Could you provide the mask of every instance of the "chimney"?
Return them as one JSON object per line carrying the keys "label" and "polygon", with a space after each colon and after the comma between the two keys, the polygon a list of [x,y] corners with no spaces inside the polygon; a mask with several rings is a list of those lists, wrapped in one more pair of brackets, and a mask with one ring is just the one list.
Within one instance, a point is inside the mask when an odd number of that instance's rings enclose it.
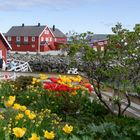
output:
{"label": "chimney", "polygon": [[53,25],[53,31],[55,31],[55,25]]}
{"label": "chimney", "polygon": [[40,27],[40,23],[38,23],[38,27]]}
{"label": "chimney", "polygon": [[24,23],[22,23],[22,27],[24,27]]}

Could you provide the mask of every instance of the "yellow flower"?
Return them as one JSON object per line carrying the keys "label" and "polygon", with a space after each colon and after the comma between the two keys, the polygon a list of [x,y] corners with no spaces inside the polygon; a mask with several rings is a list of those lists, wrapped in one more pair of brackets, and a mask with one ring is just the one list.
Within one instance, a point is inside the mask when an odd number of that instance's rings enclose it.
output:
{"label": "yellow flower", "polygon": [[20,113],[14,118],[17,120],[19,120],[23,118],[24,116],[24,115]]}
{"label": "yellow flower", "polygon": [[32,112],[29,110],[25,110],[25,114],[28,115]]}
{"label": "yellow flower", "polygon": [[37,116],[33,113],[30,113],[28,116],[29,119],[32,120]]}
{"label": "yellow flower", "polygon": [[0,113],[0,120],[4,119],[4,118]]}
{"label": "yellow flower", "polygon": [[13,109],[18,110],[20,109],[20,104],[15,103],[13,106]]}
{"label": "yellow flower", "polygon": [[55,135],[53,131],[49,132],[46,130],[44,133],[44,137],[47,139],[51,140],[54,139]]}
{"label": "yellow flower", "polygon": [[20,106],[20,110],[23,111],[24,111],[28,108],[25,106]]}
{"label": "yellow flower", "polygon": [[35,83],[33,80],[32,84],[34,85]]}
{"label": "yellow flower", "polygon": [[16,137],[17,138],[22,138],[24,135],[26,131],[26,128],[22,128],[17,127],[13,128],[13,133]]}
{"label": "yellow flower", "polygon": [[74,127],[70,125],[70,127],[67,123],[63,128],[63,131],[68,134],[70,134],[72,132],[73,128]]}
{"label": "yellow flower", "polygon": [[9,96],[9,100],[14,102],[16,98],[15,96]]}
{"label": "yellow flower", "polygon": [[27,139],[30,140],[40,140],[40,138],[39,136],[38,138],[36,133],[32,133],[32,137]]}
{"label": "yellow flower", "polygon": [[46,80],[47,79],[47,75],[43,74],[40,74],[40,79],[42,80]]}
{"label": "yellow flower", "polygon": [[77,93],[78,92],[74,91],[70,94],[72,95],[76,95]]}
{"label": "yellow flower", "polygon": [[16,98],[15,96],[9,96],[9,98],[7,102],[5,103],[6,107],[11,107],[13,104]]}
{"label": "yellow flower", "polygon": [[29,98],[29,96],[26,96],[26,98]]}
{"label": "yellow flower", "polygon": [[32,78],[32,81],[36,81],[37,79],[36,78]]}
{"label": "yellow flower", "polygon": [[36,82],[38,82],[39,84],[40,80],[38,78]]}
{"label": "yellow flower", "polygon": [[12,106],[14,102],[9,100],[10,101],[8,101],[5,103],[6,107],[11,107]]}
{"label": "yellow flower", "polygon": [[4,99],[4,96],[1,96],[1,99]]}

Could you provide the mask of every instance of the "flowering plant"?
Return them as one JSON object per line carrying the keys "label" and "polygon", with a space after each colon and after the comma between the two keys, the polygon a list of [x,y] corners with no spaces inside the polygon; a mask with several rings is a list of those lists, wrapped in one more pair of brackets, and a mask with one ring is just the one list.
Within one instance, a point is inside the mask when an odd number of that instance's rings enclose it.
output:
{"label": "flowering plant", "polygon": [[85,83],[80,76],[74,77],[59,76],[56,78],[52,77],[47,79],[50,79],[48,80],[43,82],[44,86],[44,90],[45,88],[48,95],[48,97],[51,101],[51,106],[55,106],[55,110],[57,113],[72,114],[76,114],[80,109],[84,102],[85,98],[88,98],[90,93],[94,90],[93,89],[92,87],[89,83]]}

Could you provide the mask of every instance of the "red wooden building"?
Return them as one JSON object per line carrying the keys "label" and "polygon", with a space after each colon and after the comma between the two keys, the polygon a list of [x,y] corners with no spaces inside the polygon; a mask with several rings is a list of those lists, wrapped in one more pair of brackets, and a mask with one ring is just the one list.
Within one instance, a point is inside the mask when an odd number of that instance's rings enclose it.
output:
{"label": "red wooden building", "polygon": [[53,25],[53,28],[49,28],[48,26],[43,26],[38,23],[38,25],[34,26],[25,26],[23,23],[22,26],[15,26],[11,27],[11,28],[5,35],[12,48],[12,51],[21,51],[38,52],[43,52],[51,50],[55,50],[59,49],[59,44],[66,44],[67,42],[67,37],[58,29]]}
{"label": "red wooden building", "polygon": [[103,51],[107,46],[108,37],[107,36],[109,35],[105,34],[94,34],[92,38],[90,38],[90,45],[95,51],[99,50],[97,51]]}
{"label": "red wooden building", "polygon": [[1,58],[4,57],[4,61],[7,62],[7,51],[12,49],[10,45],[2,33],[0,33],[0,56]]}

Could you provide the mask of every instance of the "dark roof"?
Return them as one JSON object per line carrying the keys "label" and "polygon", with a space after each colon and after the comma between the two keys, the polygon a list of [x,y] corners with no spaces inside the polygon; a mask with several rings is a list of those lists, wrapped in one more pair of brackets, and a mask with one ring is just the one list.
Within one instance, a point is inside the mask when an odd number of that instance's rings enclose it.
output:
{"label": "dark roof", "polygon": [[39,36],[46,26],[15,26],[11,27],[11,29],[4,35],[9,36]]}
{"label": "dark roof", "polygon": [[107,35],[108,37],[108,34],[93,34],[93,36],[94,37],[90,38],[90,42],[95,42],[103,40],[107,40],[108,39]]}
{"label": "dark roof", "polygon": [[[46,26],[15,26],[11,27],[11,29],[4,35],[7,36],[39,36]],[[55,28],[55,30],[52,29],[54,28],[49,28],[56,38],[57,37],[66,37],[64,33],[62,33],[59,29]]]}
{"label": "dark roof", "polygon": [[52,29],[54,28],[50,28],[50,29],[56,38],[57,37],[66,37],[64,33],[59,30],[60,29],[55,28],[55,30]]}

